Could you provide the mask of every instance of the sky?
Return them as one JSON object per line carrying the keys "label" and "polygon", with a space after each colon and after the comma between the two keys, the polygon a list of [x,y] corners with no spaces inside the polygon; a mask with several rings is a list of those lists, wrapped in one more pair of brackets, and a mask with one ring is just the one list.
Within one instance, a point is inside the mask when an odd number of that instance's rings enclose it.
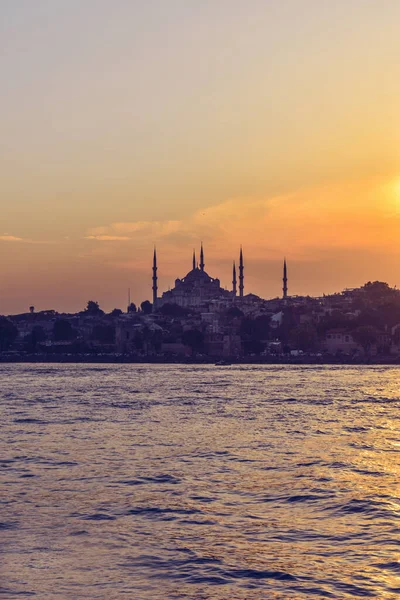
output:
{"label": "sky", "polygon": [[0,7],[0,211],[0,315],[26,311],[31,304],[38,310],[81,311],[89,299],[97,300],[104,309],[126,308],[128,287],[136,304],[151,297],[151,269],[153,245],[157,245],[160,293],[190,270],[192,250],[204,243],[207,272],[230,288],[232,263],[242,243],[245,260],[245,290],[269,298],[281,294],[283,256],[287,256],[290,294],[322,295],[377,279],[400,286],[400,35],[400,4],[399,0],[146,0],[2,0]]}

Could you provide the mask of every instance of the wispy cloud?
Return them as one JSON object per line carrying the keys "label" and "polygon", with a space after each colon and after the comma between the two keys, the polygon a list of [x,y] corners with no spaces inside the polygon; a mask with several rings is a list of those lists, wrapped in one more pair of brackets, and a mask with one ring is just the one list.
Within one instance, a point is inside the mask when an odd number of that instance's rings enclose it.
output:
{"label": "wispy cloud", "polygon": [[129,241],[131,238],[127,236],[110,235],[104,234],[100,234],[98,235],[91,235],[85,236],[85,239],[91,240],[104,241]]}
{"label": "wispy cloud", "polygon": [[[197,211],[180,220],[116,222],[106,226],[92,228],[87,233],[87,238],[103,240],[131,240],[140,249],[145,249],[153,243],[169,246],[171,256],[181,256],[183,248],[197,245],[201,239],[206,243],[208,255],[221,258],[236,256],[239,245],[243,244],[247,255],[255,259],[272,260],[285,254],[296,256],[298,260],[314,260],[318,253],[327,250],[397,247],[397,232],[400,216],[382,180],[353,181],[299,190],[295,193],[273,197],[245,198],[232,199]],[[126,257],[120,257],[122,261],[126,261]]]}
{"label": "wispy cloud", "polygon": [[53,242],[41,240],[35,240],[27,238],[22,238],[14,235],[6,234],[2,234],[4,235],[0,235],[0,242],[18,243],[33,244],[49,244]]}
{"label": "wispy cloud", "polygon": [[23,238],[18,237],[11,235],[0,235],[0,239],[1,241],[10,242],[22,242],[24,241]]}
{"label": "wispy cloud", "polygon": [[177,221],[168,220],[164,221],[145,221],[123,222],[116,222],[106,226],[102,226],[91,228],[87,231],[86,239],[105,239],[103,240],[115,239],[128,240],[133,238],[127,236],[127,234],[135,234],[135,238],[138,236],[151,236],[155,238],[159,238],[182,230],[186,224],[182,221]]}

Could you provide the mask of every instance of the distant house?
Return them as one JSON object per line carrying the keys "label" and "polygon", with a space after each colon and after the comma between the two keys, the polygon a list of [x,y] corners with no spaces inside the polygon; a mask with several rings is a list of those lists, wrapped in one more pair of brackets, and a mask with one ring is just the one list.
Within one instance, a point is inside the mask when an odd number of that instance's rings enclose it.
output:
{"label": "distant house", "polygon": [[208,332],[217,334],[221,332],[221,327],[219,317],[219,315],[213,312],[202,312],[201,315],[201,320],[206,326]]}
{"label": "distant house", "polygon": [[155,323],[154,324],[149,316],[143,321],[139,321],[135,318],[127,318],[119,319],[116,326],[116,349],[118,353],[139,354],[152,354],[160,350],[162,341],[162,335],[163,331],[161,327]]}
{"label": "distant house", "polygon": [[239,356],[242,354],[242,350],[241,339],[239,335],[230,334],[226,334],[223,338],[223,348],[222,352],[223,356],[227,357],[232,356]]}
{"label": "distant house", "polygon": [[400,352],[400,324],[397,324],[391,328],[391,350],[390,350],[392,354],[399,354]]}
{"label": "distant house", "polygon": [[386,354],[393,352],[392,347],[391,349],[392,343],[392,336],[390,331],[380,331],[378,335],[376,347],[378,352]]}
{"label": "distant house", "polygon": [[361,347],[354,340],[351,334],[347,330],[338,328],[327,331],[325,338],[323,342],[323,347],[326,352],[333,355],[340,353],[350,355],[355,353],[361,351]]}

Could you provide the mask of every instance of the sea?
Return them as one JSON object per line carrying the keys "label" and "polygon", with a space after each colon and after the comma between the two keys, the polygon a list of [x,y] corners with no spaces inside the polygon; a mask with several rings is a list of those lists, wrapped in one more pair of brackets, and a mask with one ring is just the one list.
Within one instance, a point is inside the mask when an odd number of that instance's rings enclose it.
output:
{"label": "sea", "polygon": [[356,598],[399,599],[400,593],[400,368],[376,366],[250,366],[179,365],[1,364],[0,369],[1,452],[0,457],[0,598],[10,600],[22,598],[52,599],[221,600]]}

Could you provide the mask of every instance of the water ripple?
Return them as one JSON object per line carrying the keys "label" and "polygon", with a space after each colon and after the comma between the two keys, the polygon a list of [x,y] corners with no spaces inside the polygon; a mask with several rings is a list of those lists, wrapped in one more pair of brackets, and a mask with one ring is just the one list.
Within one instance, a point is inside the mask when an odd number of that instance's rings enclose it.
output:
{"label": "water ripple", "polygon": [[399,489],[400,416],[399,369],[390,367],[291,366],[123,365],[0,365],[2,427],[1,490],[2,584],[0,598],[35,597],[45,600],[109,599],[122,597],[149,600],[275,600],[321,598],[351,599],[364,597],[391,600],[400,594],[399,537],[400,498]]}

